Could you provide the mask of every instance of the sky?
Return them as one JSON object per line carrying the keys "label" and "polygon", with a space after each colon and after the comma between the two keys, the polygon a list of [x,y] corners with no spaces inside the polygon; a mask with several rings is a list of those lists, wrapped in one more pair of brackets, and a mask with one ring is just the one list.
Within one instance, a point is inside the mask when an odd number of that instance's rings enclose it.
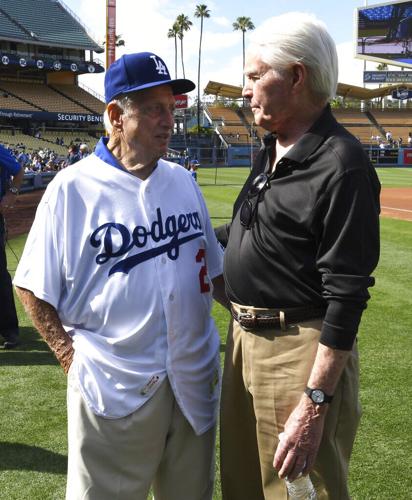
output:
{"label": "sky", "polygon": [[[203,0],[210,12],[210,18],[204,19],[201,71],[201,90],[205,87],[209,80],[235,85],[242,85],[242,32],[233,30],[232,24],[239,16],[248,16],[257,28],[266,19],[289,11],[306,12],[314,14],[325,23],[337,46],[339,61],[339,82],[362,86],[362,74],[365,62],[354,57],[354,12],[357,7],[372,6],[383,2],[370,0],[246,0]],[[167,38],[167,33],[178,15],[182,13],[189,17],[193,24],[189,32],[186,32],[183,40],[185,72],[187,78],[197,82],[197,74],[200,28],[200,19],[193,17],[196,7],[200,2],[168,0],[117,0],[116,32],[125,40],[125,48],[117,48],[116,58],[125,53],[145,51],[153,52],[160,56],[166,63],[172,76],[174,76],[174,39]],[[105,38],[106,16],[106,0],[62,0],[89,29],[100,44]],[[81,75],[80,82],[103,96],[103,75]],[[179,53],[178,66],[178,78],[183,77],[182,72]],[[368,62],[367,70],[376,69],[376,63]],[[105,61],[105,54],[95,54],[101,61]],[[251,32],[246,32],[246,45]],[[190,97],[195,97],[198,91],[193,91]]]}

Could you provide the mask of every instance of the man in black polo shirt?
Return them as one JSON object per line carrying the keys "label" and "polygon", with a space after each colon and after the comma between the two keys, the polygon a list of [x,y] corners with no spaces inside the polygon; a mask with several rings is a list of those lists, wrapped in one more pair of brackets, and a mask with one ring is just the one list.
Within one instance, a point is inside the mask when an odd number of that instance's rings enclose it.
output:
{"label": "man in black polo shirt", "polygon": [[285,499],[287,494],[284,479],[294,480],[298,475],[309,473],[320,498],[349,499],[347,476],[350,456],[360,415],[358,399],[358,366],[355,340],[361,316],[369,297],[368,288],[375,283],[371,275],[379,258],[379,181],[359,142],[334,120],[328,101],[335,95],[338,65],[335,45],[323,24],[310,15],[293,13],[270,19],[257,32],[246,58],[244,97],[249,100],[256,124],[269,131],[248,179],[235,203],[232,224],[216,229],[217,237],[225,247],[225,277],[227,294],[232,304],[232,320],[228,336],[222,397],[221,436],[222,491],[224,500]]}

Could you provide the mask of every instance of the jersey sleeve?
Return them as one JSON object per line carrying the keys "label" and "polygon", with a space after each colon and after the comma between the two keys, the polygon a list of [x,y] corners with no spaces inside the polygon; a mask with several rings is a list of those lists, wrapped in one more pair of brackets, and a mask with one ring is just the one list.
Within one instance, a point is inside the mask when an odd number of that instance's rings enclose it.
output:
{"label": "jersey sleeve", "polygon": [[16,271],[13,283],[19,287],[30,290],[36,297],[47,302],[57,309],[61,295],[62,285],[62,279],[61,275],[63,267],[59,245],[59,239],[56,228],[59,226],[56,215],[50,201],[45,200],[44,196],[38,207],[34,221],[26,242],[23,253]]}
{"label": "jersey sleeve", "polygon": [[207,244],[206,252],[207,260],[208,273],[211,279],[223,274],[223,247],[218,241],[212,226],[208,210],[201,192],[197,184],[193,181],[194,186],[198,197],[202,212],[202,216],[204,225],[204,232]]}
{"label": "jersey sleeve", "polygon": [[8,175],[14,176],[19,172],[21,168],[20,165],[14,157],[7,149],[0,145],[0,162],[2,166],[6,168]]}

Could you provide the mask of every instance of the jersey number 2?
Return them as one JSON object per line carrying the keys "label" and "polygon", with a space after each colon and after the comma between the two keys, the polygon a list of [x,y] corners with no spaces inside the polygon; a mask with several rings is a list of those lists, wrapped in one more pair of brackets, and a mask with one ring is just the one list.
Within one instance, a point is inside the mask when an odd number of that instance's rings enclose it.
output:
{"label": "jersey number 2", "polygon": [[196,256],[196,262],[203,262],[203,264],[200,270],[199,275],[200,289],[201,293],[205,293],[210,292],[210,287],[209,283],[206,282],[205,279],[207,275],[207,269],[205,261],[205,249],[201,248],[198,252]]}

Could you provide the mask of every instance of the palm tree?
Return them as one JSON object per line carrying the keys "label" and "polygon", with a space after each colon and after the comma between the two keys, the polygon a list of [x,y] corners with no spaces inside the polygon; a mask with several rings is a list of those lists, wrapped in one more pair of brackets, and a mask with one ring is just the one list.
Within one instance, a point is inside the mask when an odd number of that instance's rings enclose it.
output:
{"label": "palm tree", "polygon": [[[116,33],[115,38],[115,45],[116,47],[125,46],[125,41],[120,34],[118,36]],[[106,44],[106,40],[105,39],[102,43],[102,45],[104,45]]]}
{"label": "palm tree", "polygon": [[179,32],[179,28],[177,24],[177,22],[175,22],[172,27],[173,28],[169,29],[168,34],[167,33],[168,38],[174,38],[175,52],[175,77],[177,80],[177,37]]}
{"label": "palm tree", "polygon": [[[241,16],[242,17],[238,17],[236,21],[232,24],[234,30],[237,31],[239,30],[242,31],[243,55],[243,69],[245,65],[245,33],[246,31],[255,29],[254,25],[249,17]],[[244,88],[245,82],[245,77],[243,73],[243,78],[242,82]]]}
{"label": "palm tree", "polygon": [[116,47],[125,46],[125,42],[121,35],[119,34],[120,35],[116,35],[115,43]]}
{"label": "palm tree", "polygon": [[198,74],[197,87],[198,91],[197,108],[197,128],[199,134],[200,126],[200,78],[201,56],[201,52],[203,29],[203,18],[210,18],[210,12],[205,4],[196,5],[196,9],[194,14],[196,18],[200,18],[201,22],[200,35],[199,45],[198,68]]}
{"label": "palm tree", "polygon": [[178,27],[178,36],[180,40],[181,44],[181,58],[183,74],[183,78],[185,78],[184,60],[183,55],[183,41],[184,33],[185,31],[189,31],[193,23],[190,21],[188,17],[183,14],[179,14],[176,19],[176,23]]}

